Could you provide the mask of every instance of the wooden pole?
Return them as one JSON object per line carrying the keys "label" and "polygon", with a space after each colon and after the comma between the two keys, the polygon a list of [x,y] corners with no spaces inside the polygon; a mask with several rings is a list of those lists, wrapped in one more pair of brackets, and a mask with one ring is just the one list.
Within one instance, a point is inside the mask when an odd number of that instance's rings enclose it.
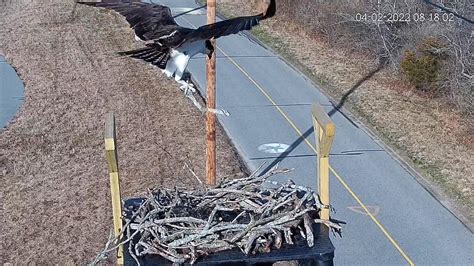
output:
{"label": "wooden pole", "polygon": [[329,168],[329,155],[335,134],[335,125],[325,111],[321,105],[315,103],[312,107],[312,115],[315,132],[317,156],[317,167],[318,191],[321,202],[324,205],[319,217],[324,220],[330,220],[330,191]]}
{"label": "wooden pole", "polygon": [[[216,184],[216,117],[215,113],[207,111],[207,161],[206,166],[207,180],[207,184],[212,186]],[[207,106],[208,110],[216,108],[216,53],[214,48],[214,52],[207,58]],[[208,24],[216,23],[216,0],[207,0],[207,20]],[[211,39],[211,42],[215,49],[216,42],[215,39]]]}
{"label": "wooden pole", "polygon": [[[116,143],[115,120],[114,115],[110,113],[106,115],[105,132],[105,143],[107,162],[108,160],[109,176],[110,186],[112,202],[113,220],[114,226],[114,234],[117,238],[119,236],[122,230],[122,220],[121,218],[122,212],[119,175],[117,154]],[[123,247],[121,244],[118,249],[117,256],[117,265],[124,265],[123,254]]]}

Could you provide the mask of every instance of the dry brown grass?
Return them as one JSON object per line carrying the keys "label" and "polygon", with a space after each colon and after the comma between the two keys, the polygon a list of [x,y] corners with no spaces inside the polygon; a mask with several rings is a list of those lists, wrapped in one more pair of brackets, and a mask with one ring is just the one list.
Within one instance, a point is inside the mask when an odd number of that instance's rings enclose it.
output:
{"label": "dry brown grass", "polygon": [[[119,15],[78,6],[75,20],[71,20],[72,1],[59,1],[22,0],[0,2],[0,47],[10,63],[16,67],[26,86],[25,102],[17,116],[0,135],[0,200],[2,204],[0,227],[0,264],[8,262],[16,264],[64,264],[68,262],[83,264],[103,248],[112,226],[107,168],[103,143],[104,118],[106,113],[112,111],[116,114],[118,133],[123,196],[128,197],[143,195],[147,189],[157,186],[197,186],[197,181],[182,165],[189,159],[200,177],[204,178],[205,162],[205,119],[182,94],[175,83],[166,79],[157,69],[140,62],[115,56],[114,52],[132,48],[133,34]],[[218,131],[218,176],[241,174],[239,160],[225,136]],[[168,156],[162,147],[174,156]]]}
{"label": "dry brown grass", "polygon": [[[379,72],[359,87],[349,98],[347,107],[355,113],[385,141],[392,147],[410,164],[422,172],[429,182],[435,186],[431,189],[445,192],[462,209],[459,214],[474,222],[474,130],[472,123],[442,100],[414,90],[389,68]],[[348,52],[340,47],[329,45],[312,32],[308,32],[302,26],[279,15],[262,23],[262,29],[255,33],[258,37],[290,61],[297,65],[317,82],[337,101],[364,76],[377,66],[377,62],[361,54]],[[219,0],[219,7],[224,14],[237,15],[252,12],[251,8],[242,1]]]}

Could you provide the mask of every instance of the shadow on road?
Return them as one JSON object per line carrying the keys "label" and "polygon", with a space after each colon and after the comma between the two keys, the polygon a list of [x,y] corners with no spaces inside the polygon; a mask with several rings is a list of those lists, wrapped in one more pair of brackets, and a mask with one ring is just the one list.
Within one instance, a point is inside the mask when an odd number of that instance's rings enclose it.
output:
{"label": "shadow on road", "polygon": [[[350,95],[356,91],[363,83],[371,78],[385,67],[388,61],[384,58],[380,58],[378,66],[366,75],[357,81],[343,96],[337,105],[333,105],[334,107],[328,114],[331,118],[336,112],[340,112],[347,119],[356,127],[358,128],[357,124],[356,124],[348,117],[342,112],[339,111],[344,105],[348,99]],[[312,127],[307,130],[297,139],[292,143],[288,149],[277,157],[273,157],[276,159],[272,163],[265,168],[261,173],[262,175],[268,172],[284,159],[290,157],[289,154],[294,150],[310,135],[314,132],[314,128]],[[354,155],[362,155],[356,153]]]}

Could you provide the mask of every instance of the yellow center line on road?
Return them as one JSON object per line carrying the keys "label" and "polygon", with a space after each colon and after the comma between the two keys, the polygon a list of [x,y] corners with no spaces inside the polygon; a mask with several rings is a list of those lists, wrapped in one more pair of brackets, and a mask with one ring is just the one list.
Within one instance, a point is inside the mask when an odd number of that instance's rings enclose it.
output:
{"label": "yellow center line on road", "polygon": [[[406,253],[378,220],[368,209],[366,206],[338,173],[329,165],[330,170],[338,180],[343,186],[362,208],[382,232],[384,235],[391,243],[403,257],[407,262],[411,266],[415,265],[414,263]],[[216,48],[234,65],[255,85],[258,89],[274,106],[290,125],[305,142],[313,151],[317,155],[317,151],[314,145],[305,137],[301,131],[296,125],[283,110],[273,99],[260,84],[247,73],[238,63],[219,47],[216,44]],[[182,19],[195,28],[198,28],[190,22],[186,18],[182,17]]]}
{"label": "yellow center line on road", "polygon": [[[330,170],[338,180],[343,186],[362,208],[382,232],[385,236],[410,265],[415,265],[409,257],[394,239],[388,232],[385,228],[378,220],[368,209],[366,206],[338,173],[330,165]],[[317,155],[317,151],[314,145],[305,137],[301,131],[296,125],[282,109],[272,98],[261,85],[258,84],[239,64],[220,48],[218,46],[217,49],[234,65],[256,86],[259,90],[274,106],[290,125],[312,150]]]}

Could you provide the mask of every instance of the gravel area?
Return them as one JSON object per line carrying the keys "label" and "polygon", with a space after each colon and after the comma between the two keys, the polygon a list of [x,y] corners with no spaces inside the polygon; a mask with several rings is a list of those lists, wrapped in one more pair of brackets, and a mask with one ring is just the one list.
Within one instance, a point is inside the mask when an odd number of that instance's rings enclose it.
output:
{"label": "gravel area", "polygon": [[[6,0],[0,2],[0,51],[17,70],[25,85],[25,102],[17,116],[6,128],[0,130],[0,198],[2,204],[0,230],[0,263],[27,264],[83,264],[92,258],[103,248],[112,226],[107,166],[105,157],[103,136],[105,113],[115,112],[117,123],[119,156],[123,197],[142,196],[150,188],[161,186],[182,186],[191,187],[200,185],[187,168],[183,168],[185,163],[191,165],[203,181],[205,174],[205,117],[185,98],[175,82],[167,79],[156,68],[135,60],[116,56],[115,52],[134,48],[133,33],[121,16],[106,11],[77,6],[75,16],[71,16],[75,1]],[[239,159],[229,141],[219,128],[218,133],[218,176],[243,175]]]}

